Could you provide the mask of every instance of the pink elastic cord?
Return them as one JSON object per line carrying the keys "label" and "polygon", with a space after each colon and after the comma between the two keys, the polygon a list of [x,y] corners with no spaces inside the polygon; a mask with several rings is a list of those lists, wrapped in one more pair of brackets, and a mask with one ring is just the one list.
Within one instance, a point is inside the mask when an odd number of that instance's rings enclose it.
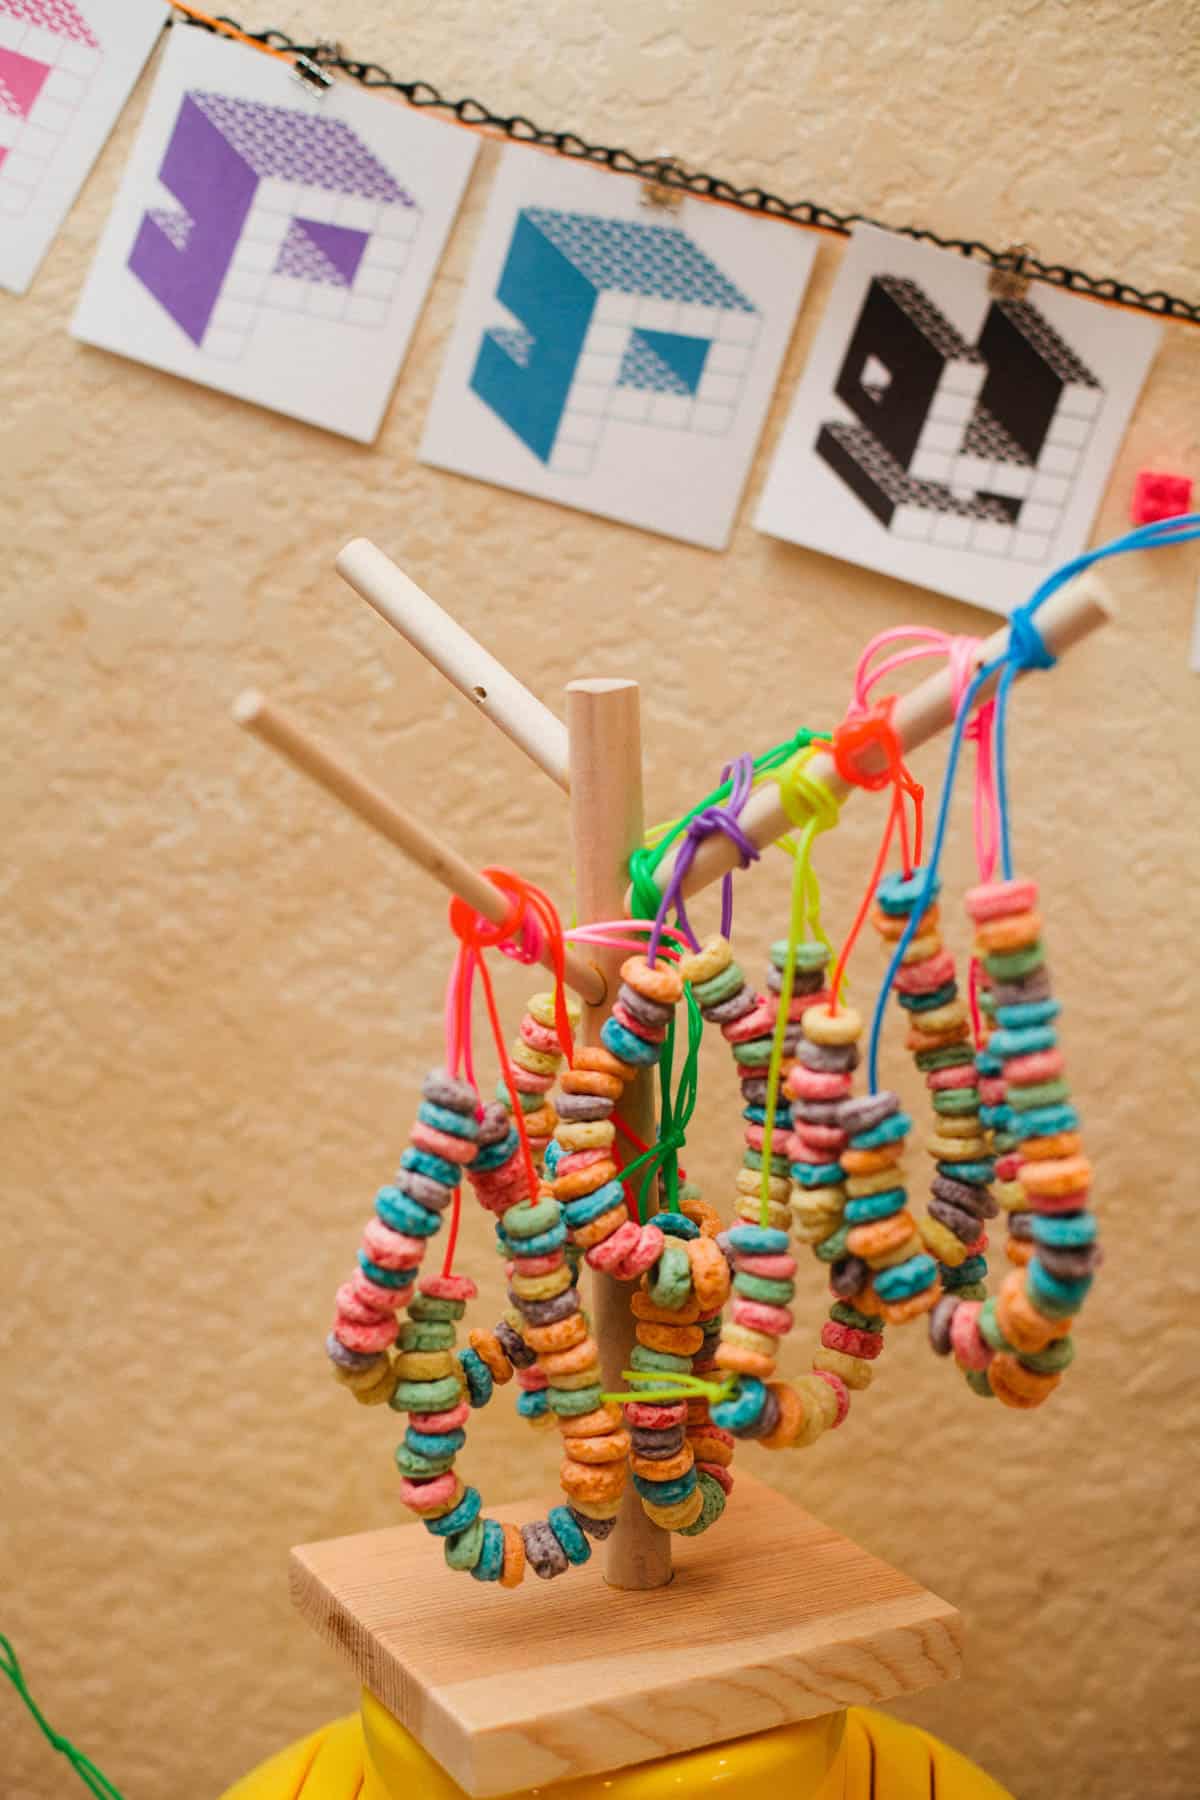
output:
{"label": "pink elastic cord", "polygon": [[[981,640],[948,634],[932,628],[895,627],[879,634],[866,645],[855,670],[852,710],[864,712],[869,708],[872,687],[907,664],[932,656],[946,656],[951,681],[952,701],[956,715],[977,667]],[[995,701],[989,700],[979,707],[963,734],[976,745],[974,804],[974,834],[977,864],[982,882],[990,881],[995,870],[999,839],[999,821],[993,750]],[[889,644],[905,645],[871,668],[873,658]]]}

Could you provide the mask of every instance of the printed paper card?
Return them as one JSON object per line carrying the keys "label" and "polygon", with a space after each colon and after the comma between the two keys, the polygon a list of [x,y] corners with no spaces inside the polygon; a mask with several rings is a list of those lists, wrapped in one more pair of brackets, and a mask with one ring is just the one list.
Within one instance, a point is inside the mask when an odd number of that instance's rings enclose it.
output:
{"label": "printed paper card", "polygon": [[1162,332],[1157,323],[1034,282],[1019,301],[991,294],[987,267],[875,228],[859,227],[847,249],[754,521],[762,531],[1005,613],[1028,597],[1045,574],[1083,548],[1114,459]]}
{"label": "printed paper card", "polygon": [[466,475],[717,549],[725,546],[814,256],[813,239],[799,232],[692,199],[672,214],[646,209],[638,182],[510,146],[501,159],[477,251],[421,445],[423,460]]}
{"label": "printed paper card", "polygon": [[162,0],[0,0],[0,285],[18,293],[25,292],[120,113],[168,15]]}
{"label": "printed paper card", "polygon": [[471,134],[339,81],[321,94],[306,90],[283,61],[196,29],[177,28],[171,42],[72,326],[76,337],[363,442],[374,440],[478,148]]}

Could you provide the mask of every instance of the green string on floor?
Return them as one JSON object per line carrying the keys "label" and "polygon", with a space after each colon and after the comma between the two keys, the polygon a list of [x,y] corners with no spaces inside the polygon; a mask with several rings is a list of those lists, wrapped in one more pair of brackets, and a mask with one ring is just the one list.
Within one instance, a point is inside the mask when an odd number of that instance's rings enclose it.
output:
{"label": "green string on floor", "polygon": [[63,1755],[89,1791],[101,1800],[124,1800],[119,1791],[96,1766],[88,1756],[63,1735],[53,1729],[30,1694],[18,1657],[9,1639],[0,1633],[0,1672],[6,1675],[35,1722],[54,1750]]}

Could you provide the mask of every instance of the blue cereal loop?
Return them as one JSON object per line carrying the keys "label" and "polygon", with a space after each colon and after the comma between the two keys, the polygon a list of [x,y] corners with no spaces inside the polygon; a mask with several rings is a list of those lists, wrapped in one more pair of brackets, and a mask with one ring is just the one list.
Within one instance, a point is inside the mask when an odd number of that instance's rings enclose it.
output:
{"label": "blue cereal loop", "polygon": [[981,1123],[988,1129],[999,1130],[1011,1130],[1017,1115],[1011,1107],[1002,1104],[995,1106],[981,1105],[978,1110]]}
{"label": "blue cereal loop", "polygon": [[422,1101],[418,1109],[418,1118],[427,1125],[448,1135],[467,1140],[473,1140],[477,1137],[478,1127],[475,1117],[440,1106],[428,1101]]}
{"label": "blue cereal loop", "polygon": [[658,1212],[646,1222],[650,1225],[657,1227],[666,1235],[689,1241],[699,1238],[701,1229],[695,1222],[680,1212]]}
{"label": "blue cereal loop", "polygon": [[957,1180],[969,1185],[988,1186],[994,1178],[994,1163],[990,1160],[952,1162],[940,1160],[935,1165],[939,1173],[951,1180]]}
{"label": "blue cereal loop", "polygon": [[989,1051],[981,1049],[976,1054],[974,1060],[976,1068],[979,1074],[987,1076],[1001,1076],[1003,1072],[1003,1061]]}
{"label": "blue cereal loop", "polygon": [[504,1166],[516,1153],[519,1147],[519,1138],[515,1129],[510,1129],[508,1135],[498,1144],[484,1146],[477,1154],[471,1166],[474,1172],[486,1172]]}
{"label": "blue cereal loop", "polygon": [[940,892],[940,879],[935,876],[930,880],[929,869],[918,866],[906,877],[897,871],[885,876],[876,887],[875,898],[882,911],[893,917],[907,917],[925,893],[925,886],[928,881],[927,905],[932,905]]}
{"label": "blue cereal loop", "polygon": [[949,1003],[957,997],[957,983],[953,978],[939,989],[924,993],[910,993],[897,992],[897,1000],[902,1007],[911,1012],[930,1011]]}
{"label": "blue cereal loop", "polygon": [[755,1377],[743,1376],[728,1399],[712,1403],[710,1407],[710,1416],[720,1428],[738,1435],[754,1425],[761,1416],[767,1395],[766,1386]]}
{"label": "blue cereal loop", "polygon": [[553,1177],[563,1157],[566,1153],[561,1145],[553,1138],[548,1145],[543,1157],[544,1167],[548,1176]]}
{"label": "blue cereal loop", "polygon": [[489,1519],[484,1521],[482,1546],[479,1559],[470,1572],[473,1578],[482,1581],[498,1581],[503,1569],[504,1553],[504,1537],[501,1525],[496,1521]]}
{"label": "blue cereal loop", "polygon": [[1061,1002],[1053,997],[1042,1000],[1021,1002],[1011,1005],[995,1007],[995,1015],[999,1024],[1006,1029],[1016,1030],[1048,1024],[1061,1014]]}
{"label": "blue cereal loop", "polygon": [[875,1271],[873,1278],[874,1287],[882,1299],[892,1302],[908,1299],[930,1287],[938,1276],[938,1264],[931,1256],[921,1253],[894,1267]]}
{"label": "blue cereal loop", "polygon": [[795,1182],[802,1187],[809,1189],[840,1184],[844,1178],[844,1171],[838,1162],[823,1164],[794,1163],[790,1165],[790,1172]]}
{"label": "blue cereal loop", "polygon": [[640,1067],[648,1067],[658,1063],[662,1045],[649,1042],[628,1030],[611,1016],[604,1023],[600,1033],[602,1045],[621,1061]]}
{"label": "blue cereal loop", "polygon": [[1085,1247],[1095,1241],[1097,1233],[1097,1220],[1089,1211],[1071,1214],[1048,1215],[1034,1214],[1032,1218],[1032,1232],[1035,1243],[1055,1248],[1071,1249]]}
{"label": "blue cereal loop", "polygon": [[1080,1121],[1077,1110],[1072,1105],[1053,1105],[1034,1109],[1030,1109],[1016,1116],[1012,1131],[1019,1140],[1078,1131]]}
{"label": "blue cereal loop", "polygon": [[550,1508],[547,1518],[548,1525],[570,1563],[576,1565],[586,1563],[591,1555],[591,1547],[586,1536],[566,1506],[560,1505]]}
{"label": "blue cereal loop", "polygon": [[467,1528],[479,1515],[481,1508],[481,1496],[476,1488],[468,1487],[457,1505],[448,1513],[436,1518],[426,1518],[424,1522],[427,1530],[436,1536],[447,1537]]}
{"label": "blue cereal loop", "polygon": [[517,1395],[516,1410],[521,1417],[531,1419],[544,1416],[548,1410],[547,1394],[545,1388],[531,1391],[523,1390]]}
{"label": "blue cereal loop", "polygon": [[956,1290],[984,1280],[988,1272],[986,1256],[981,1255],[969,1256],[960,1264],[955,1267],[943,1266],[942,1271],[943,1286],[947,1291]]}
{"label": "blue cereal loop", "polygon": [[1057,1034],[1051,1025],[1042,1025],[1014,1029],[1002,1028],[993,1033],[988,1042],[988,1052],[1007,1060],[1043,1050],[1054,1048],[1057,1043]]}
{"label": "blue cereal loop", "polygon": [[789,1235],[786,1231],[745,1223],[737,1223],[729,1229],[727,1236],[732,1247],[736,1252],[749,1255],[775,1255],[788,1253],[789,1245]]}
{"label": "blue cereal loop", "polygon": [[466,1378],[470,1405],[477,1408],[486,1404],[491,1397],[494,1385],[494,1379],[487,1365],[472,1347],[463,1347],[456,1352],[457,1358]]}
{"label": "blue cereal loop", "polygon": [[[790,1106],[784,1101],[777,1106],[773,1122],[778,1130],[785,1131],[791,1128],[792,1123]],[[762,1125],[766,1124],[767,1112],[765,1106],[750,1105],[743,1109],[742,1117],[750,1123]]]}
{"label": "blue cereal loop", "polygon": [[408,1288],[415,1280],[417,1272],[416,1268],[394,1270],[386,1269],[372,1261],[363,1250],[359,1249],[356,1254],[359,1265],[366,1277],[377,1285],[399,1291]]}
{"label": "blue cereal loop", "polygon": [[442,1185],[452,1189],[459,1185],[462,1172],[459,1166],[430,1152],[409,1146],[400,1158],[400,1167],[423,1174]]}
{"label": "blue cereal loop", "polygon": [[555,1226],[533,1237],[508,1240],[511,1255],[516,1258],[534,1258],[551,1252],[565,1243],[568,1235],[567,1225],[560,1220]]}
{"label": "blue cereal loop", "polygon": [[907,1200],[906,1190],[901,1186],[847,1201],[844,1210],[844,1221],[851,1226],[892,1216],[903,1209]]}
{"label": "blue cereal loop", "polygon": [[453,1457],[466,1445],[466,1433],[459,1429],[441,1433],[428,1433],[419,1431],[410,1424],[405,1433],[405,1442],[408,1448],[419,1455],[431,1458]]}
{"label": "blue cereal loop", "polygon": [[686,1499],[696,1487],[697,1475],[694,1466],[680,1476],[666,1481],[657,1481],[637,1474],[633,1475],[633,1483],[639,1495],[654,1504],[669,1506]]}
{"label": "blue cereal loop", "polygon": [[870,1150],[903,1140],[912,1129],[912,1119],[901,1110],[893,1114],[870,1129],[851,1136],[850,1144],[853,1149]]}
{"label": "blue cereal loop", "polygon": [[429,1237],[438,1231],[441,1222],[439,1214],[423,1207],[395,1187],[386,1186],[377,1191],[375,1198],[375,1210],[384,1223],[405,1235]]}
{"label": "blue cereal loop", "polygon": [[1028,1297],[1038,1311],[1049,1317],[1069,1317],[1079,1310],[1091,1287],[1094,1278],[1090,1275],[1077,1280],[1063,1281],[1050,1274],[1035,1255],[1026,1267],[1026,1280]]}
{"label": "blue cereal loop", "polygon": [[625,1205],[624,1189],[619,1181],[613,1179],[591,1193],[563,1204],[563,1216],[571,1230],[576,1230],[615,1207]]}

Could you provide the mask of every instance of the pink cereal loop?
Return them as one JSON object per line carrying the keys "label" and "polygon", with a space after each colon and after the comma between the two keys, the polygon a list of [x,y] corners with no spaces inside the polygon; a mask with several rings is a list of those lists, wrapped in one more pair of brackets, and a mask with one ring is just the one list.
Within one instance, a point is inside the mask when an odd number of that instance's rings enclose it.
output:
{"label": "pink cereal loop", "polygon": [[466,1165],[473,1160],[477,1150],[474,1140],[455,1137],[431,1127],[423,1121],[416,1120],[410,1130],[410,1139],[414,1145],[457,1165]]}

